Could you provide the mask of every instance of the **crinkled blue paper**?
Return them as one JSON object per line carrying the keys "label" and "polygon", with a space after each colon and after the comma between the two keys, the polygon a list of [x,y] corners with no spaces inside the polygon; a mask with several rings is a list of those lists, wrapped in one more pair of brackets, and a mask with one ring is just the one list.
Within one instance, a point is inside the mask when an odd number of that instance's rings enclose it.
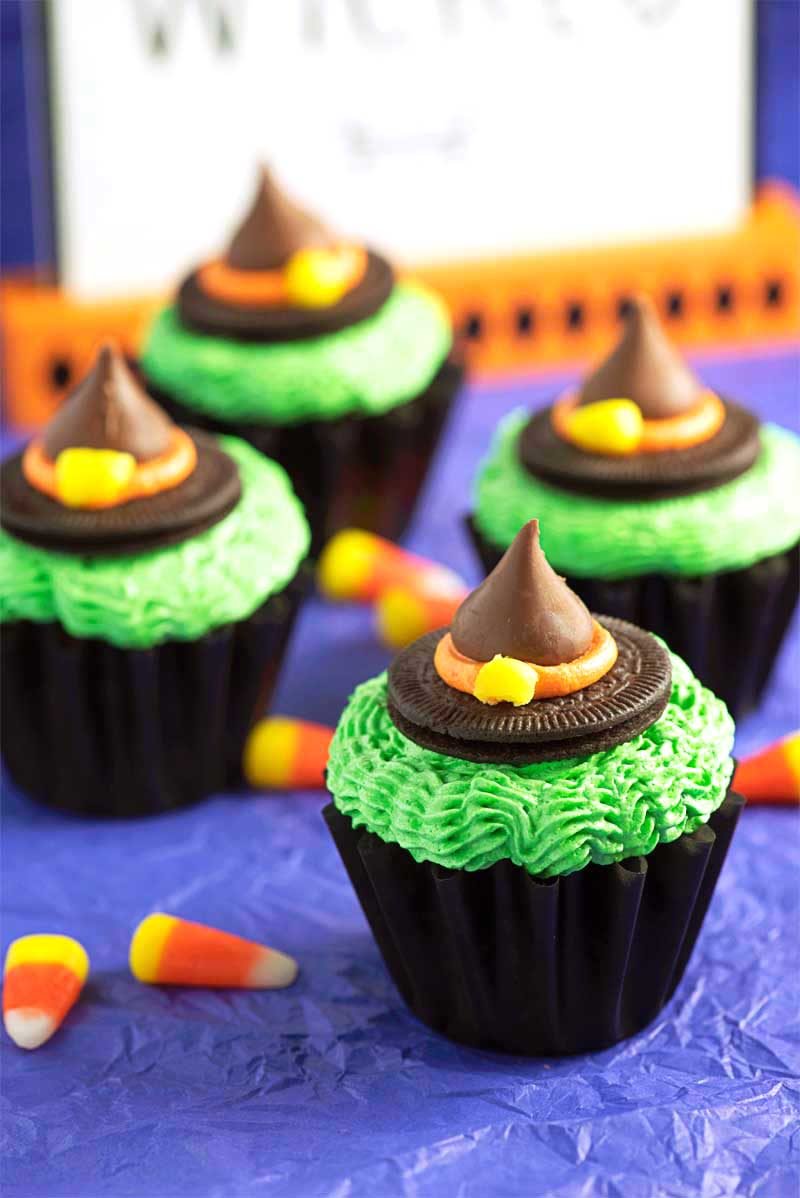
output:
{"label": "crinkled blue paper", "polygon": [[[51,814],[5,786],[1,941],[44,929],[77,935],[90,953],[93,973],[81,1000],[53,1041],[30,1055],[2,1040],[4,1198],[227,1196],[506,1198],[517,1195],[730,1195],[774,1198],[797,1193],[799,1028],[797,971],[798,819],[792,810],[745,810],[694,957],[672,1003],[646,1032],[606,1053],[557,1061],[530,1061],[460,1048],[429,1032],[406,1011],[379,957],[319,812],[325,800],[311,795],[217,798],[189,811],[152,820],[109,825]],[[300,978],[292,989],[268,994],[149,989],[133,981],[126,963],[131,930],[153,908],[206,921],[286,950],[300,960]],[[301,619],[275,708],[333,723],[352,685],[385,665],[367,611],[312,602]],[[477,577],[459,522],[467,504],[467,485],[498,416],[522,401],[541,402],[566,380],[471,392],[455,419],[410,544]],[[798,416],[798,357],[778,352],[767,357],[700,363],[709,382],[787,425]],[[744,753],[798,725],[799,634],[796,625],[763,710],[742,725],[738,749]]]}

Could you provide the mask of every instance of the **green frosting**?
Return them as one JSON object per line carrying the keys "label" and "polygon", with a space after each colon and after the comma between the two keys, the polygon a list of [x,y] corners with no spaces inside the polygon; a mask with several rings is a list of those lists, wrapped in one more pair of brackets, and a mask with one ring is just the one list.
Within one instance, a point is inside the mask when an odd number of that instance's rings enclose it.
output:
{"label": "green frosting", "polygon": [[310,339],[281,343],[251,343],[193,333],[181,324],[174,307],[161,312],[150,329],[141,358],[148,378],[187,406],[223,420],[262,420],[277,424],[290,424],[310,419],[332,419],[352,413],[380,414],[412,399],[426,389],[451,349],[452,331],[447,311],[439,298],[417,284],[405,283],[397,285],[388,300],[374,316],[337,333]]}
{"label": "green frosting", "polygon": [[23,619],[39,622],[58,621],[73,637],[102,639],[120,647],[146,648],[168,640],[192,640],[224,624],[247,618],[259,605],[289,582],[308,551],[310,530],[284,469],[236,438],[220,437],[218,442],[238,464],[243,494],[237,506],[222,520],[203,533],[177,545],[142,554],[103,558],[58,554],[31,546],[0,530],[0,622]]}
{"label": "green frosting", "polygon": [[427,860],[452,869],[480,870],[506,858],[538,877],[569,874],[593,862],[605,865],[650,851],[703,825],[724,799],[732,770],[733,722],[724,704],[700,684],[680,658],[672,655],[673,683],[670,701],[662,717],[642,734],[615,748],[586,757],[525,766],[481,765],[427,751],[400,734],[387,713],[385,673],[357,687],[343,715],[331,746],[327,781],[338,809],[384,841],[400,844],[417,861]]}
{"label": "green frosting", "polygon": [[708,491],[672,499],[625,501],[595,498],[571,493],[541,483],[521,465],[517,439],[530,414],[518,408],[501,423],[477,479],[474,518],[481,533],[498,547],[506,548],[523,524],[535,516],[541,521],[541,544],[552,565],[567,575],[622,578],[653,572],[690,576],[746,567],[761,559],[789,549],[800,538],[800,440],[788,431],[767,423],[761,430],[762,451],[753,467],[732,482]]}

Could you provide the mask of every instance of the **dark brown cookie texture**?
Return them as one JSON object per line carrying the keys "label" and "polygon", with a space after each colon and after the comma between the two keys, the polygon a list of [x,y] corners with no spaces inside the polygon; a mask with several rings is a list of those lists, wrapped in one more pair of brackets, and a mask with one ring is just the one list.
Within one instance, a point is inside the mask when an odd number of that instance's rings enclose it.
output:
{"label": "dark brown cookie texture", "polygon": [[633,500],[671,498],[713,489],[738,477],[753,465],[760,451],[759,421],[753,414],[735,403],[725,400],[725,420],[719,431],[705,443],[688,448],[657,453],[640,453],[617,457],[588,453],[561,438],[552,427],[550,407],[535,413],[522,431],[518,443],[519,458],[526,470],[541,481],[564,490],[596,497]]}
{"label": "dark brown cookie texture", "polygon": [[233,304],[215,297],[203,290],[196,271],[186,278],[178,291],[177,308],[180,319],[186,327],[200,333],[238,340],[269,343],[306,339],[334,333],[367,319],[378,311],[390,297],[394,284],[394,273],[390,263],[370,250],[362,279],[336,303],[324,308],[304,308],[292,306],[266,306],[258,307]]}
{"label": "dark brown cookie texture", "polygon": [[98,556],[115,556],[144,552],[180,542],[196,535],[220,521],[235,507],[241,495],[241,486],[236,463],[218,447],[214,438],[187,428],[197,448],[197,465],[192,474],[177,486],[147,498],[136,499],[115,507],[93,510],[68,508],[35,488],[26,479],[22,469],[22,453],[10,458],[0,468],[0,523],[6,531],[23,541],[54,552]]}
{"label": "dark brown cookie texture", "polygon": [[650,727],[662,714],[668,702],[671,688],[671,663],[668,653],[653,636],[632,624],[610,617],[594,616],[613,635],[619,650],[617,662],[603,678],[572,695],[532,702],[519,708],[505,702],[490,706],[447,685],[436,672],[433,659],[436,645],[447,630],[438,630],[420,638],[400,654],[389,669],[388,712],[401,733],[423,747],[450,756],[481,763],[525,764],[583,756],[612,748]]}

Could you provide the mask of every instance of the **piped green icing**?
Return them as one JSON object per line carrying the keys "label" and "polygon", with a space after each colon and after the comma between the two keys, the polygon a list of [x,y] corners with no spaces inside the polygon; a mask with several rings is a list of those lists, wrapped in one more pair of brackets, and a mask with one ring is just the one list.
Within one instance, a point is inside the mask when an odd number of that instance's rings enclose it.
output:
{"label": "piped green icing", "polygon": [[681,659],[671,654],[673,670],[672,696],[662,717],[646,731],[613,749],[586,757],[525,766],[481,765],[427,751],[402,735],[388,716],[386,673],[358,686],[343,714],[331,746],[327,782],[338,810],[385,841],[401,845],[417,861],[430,861],[452,869],[481,870],[505,858],[536,876],[567,875],[593,862],[604,865],[652,851],[659,843],[668,843],[706,822],[724,799],[732,770],[733,722],[724,704],[701,685]]}
{"label": "piped green icing", "polygon": [[707,491],[673,499],[622,501],[589,497],[560,490],[540,482],[523,467],[518,457],[518,439],[530,413],[518,408],[501,423],[476,481],[474,518],[481,533],[499,548],[507,547],[525,521],[537,516],[541,523],[541,543],[553,567],[568,575],[621,578],[652,572],[689,576],[747,567],[758,560],[789,549],[800,538],[800,440],[788,431],[767,423],[761,430],[762,451],[753,467],[732,482]]}
{"label": "piped green icing", "polygon": [[31,546],[0,530],[0,620],[57,621],[74,637],[102,639],[120,647],[146,648],[168,640],[192,640],[221,625],[247,618],[259,605],[289,582],[308,551],[309,533],[303,510],[283,469],[235,437],[219,437],[220,444],[238,464],[243,493],[237,506],[221,521],[193,539],[145,554],[98,558],[58,554]]}
{"label": "piped green icing", "polygon": [[410,400],[427,388],[452,346],[451,322],[440,298],[417,284],[401,283],[376,315],[336,333],[306,340],[281,343],[249,343],[194,333],[181,324],[174,308],[166,308],[155,319],[143,348],[142,364],[149,379],[189,407],[224,420],[263,420],[278,424],[290,424],[309,419],[332,419],[351,413],[380,414]]}

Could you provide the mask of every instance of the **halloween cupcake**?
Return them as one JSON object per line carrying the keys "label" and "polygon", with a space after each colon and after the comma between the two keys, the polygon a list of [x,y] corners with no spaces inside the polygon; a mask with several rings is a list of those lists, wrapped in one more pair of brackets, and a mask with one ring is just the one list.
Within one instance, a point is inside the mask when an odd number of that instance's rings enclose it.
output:
{"label": "halloween cupcake", "polygon": [[748,410],[704,387],[669,345],[649,302],[634,303],[619,344],[578,390],[567,392],[542,412],[515,411],[501,423],[477,480],[471,532],[485,569],[490,570],[524,522],[535,515],[542,521],[544,546],[552,562],[590,607],[636,622],[663,636],[707,685],[724,699],[737,719],[758,703],[797,600],[800,523],[800,441],[786,429],[760,423]]}
{"label": "halloween cupcake", "polygon": [[176,418],[219,432],[234,432],[285,466],[306,508],[316,544],[341,527],[355,525],[397,539],[408,524],[463,372],[453,352],[452,326],[442,301],[415,281],[397,280],[389,263],[376,252],[338,237],[286,197],[264,169],[251,207],[222,256],[201,264],[181,285],[174,303],[157,316],[144,345],[141,364],[151,389]]}
{"label": "halloween cupcake", "polygon": [[1,466],[0,563],[0,657],[3,698],[2,752],[9,775],[29,794],[51,805],[95,815],[141,815],[190,803],[236,779],[246,733],[270,695],[300,599],[310,532],[284,470],[240,440],[179,429],[140,387],[114,349],[104,347],[91,370],[40,435]]}
{"label": "halloween cupcake", "polygon": [[341,719],[329,753],[327,822],[390,973],[413,1013],[436,1030],[470,1045],[532,1055],[567,1054],[603,1048],[640,1030],[657,1015],[677,987],[695,942],[743,802],[729,791],[733,723],[725,707],[658,638],[623,620],[592,614],[549,566],[539,546],[536,520],[519,532],[494,572],[461,604],[450,628],[425,635],[400,654],[387,672],[357,688]]}

